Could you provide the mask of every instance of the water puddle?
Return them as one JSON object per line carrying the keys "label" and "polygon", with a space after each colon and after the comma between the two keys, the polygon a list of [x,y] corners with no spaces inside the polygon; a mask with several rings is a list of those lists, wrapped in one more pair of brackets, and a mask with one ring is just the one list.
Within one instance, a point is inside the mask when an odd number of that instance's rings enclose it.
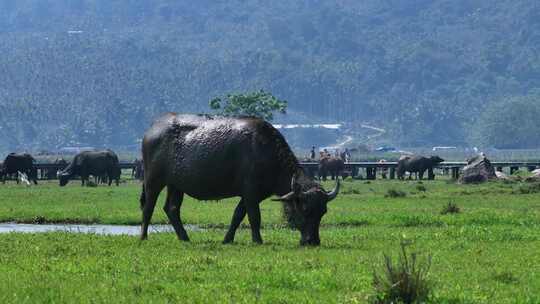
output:
{"label": "water puddle", "polygon": [[[103,225],[97,224],[93,225],[71,224],[29,224],[7,223],[0,223],[0,233],[10,233],[14,232],[23,233],[35,233],[58,232],[81,233],[105,235],[139,235],[140,231],[140,226],[126,225]],[[174,232],[172,225],[150,225],[149,229],[149,233]],[[195,225],[184,225],[184,228],[189,231],[201,231],[202,229]]]}

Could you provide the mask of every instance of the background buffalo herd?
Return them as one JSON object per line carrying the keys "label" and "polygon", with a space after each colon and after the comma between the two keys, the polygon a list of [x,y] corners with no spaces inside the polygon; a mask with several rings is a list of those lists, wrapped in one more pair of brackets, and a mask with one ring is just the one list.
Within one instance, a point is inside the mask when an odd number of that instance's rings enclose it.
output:
{"label": "background buffalo herd", "polygon": [[[117,154],[110,149],[95,151],[84,151],[75,155],[72,162],[68,162],[62,157],[57,158],[46,166],[42,166],[38,169],[36,165],[37,161],[33,156],[27,153],[9,153],[0,166],[0,178],[4,184],[8,178],[19,182],[21,173],[30,181],[37,185],[38,179],[46,180],[57,179],[64,185],[71,179],[80,178],[82,186],[89,181],[89,177],[93,176],[95,184],[104,183],[111,184],[114,180],[118,184],[121,171]],[[415,174],[416,178],[423,179],[425,172],[428,171],[428,178],[433,178],[433,167],[445,160],[437,156],[427,157],[406,155],[399,159],[396,172],[399,179],[404,179],[408,171],[410,179]],[[345,177],[349,175],[345,169],[346,161],[341,157],[328,156],[319,158],[317,170],[310,173],[322,180],[326,180],[328,176],[333,180],[339,176]],[[136,158],[130,166],[131,170],[130,174],[132,178],[142,180],[144,175],[143,161]],[[384,179],[386,176],[386,168],[381,171]]]}
{"label": "background buffalo herd", "polygon": [[[59,179],[61,187],[68,183],[70,179],[80,178],[82,186],[88,183],[90,176],[94,177],[95,184],[108,183],[110,186],[113,180],[118,186],[121,174],[121,170],[117,154],[111,150],[107,149],[99,151],[84,151],[77,154],[69,164],[65,159],[60,157],[51,162],[46,166],[42,166],[38,169],[36,159],[31,155],[27,153],[11,153],[7,155],[0,167],[0,177],[3,183],[8,179],[15,179],[18,183],[22,177],[36,184],[38,179]],[[143,172],[142,161],[134,160],[132,171],[132,177],[142,180]]]}

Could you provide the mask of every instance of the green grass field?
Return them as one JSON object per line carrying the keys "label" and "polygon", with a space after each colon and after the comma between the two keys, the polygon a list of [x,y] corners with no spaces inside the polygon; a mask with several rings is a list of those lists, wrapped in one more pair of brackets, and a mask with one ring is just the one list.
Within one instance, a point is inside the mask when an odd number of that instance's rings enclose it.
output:
{"label": "green grass field", "polygon": [[[492,183],[481,185],[458,185],[442,180],[420,184],[414,181],[345,181],[339,197],[330,204],[321,226],[321,246],[317,248],[299,247],[299,232],[288,229],[281,217],[280,204],[269,200],[261,204],[264,245],[252,245],[249,229],[240,229],[234,245],[221,244],[237,200],[198,202],[186,196],[182,209],[183,221],[206,229],[189,232],[192,242],[180,243],[172,233],[150,233],[148,241],[140,242],[137,237],[59,233],[33,234],[0,234],[0,303],[57,303],[61,302],[92,303],[101,302],[140,303],[366,303],[374,293],[372,282],[374,269],[380,269],[383,253],[395,256],[403,239],[412,241],[410,251],[433,255],[430,278],[433,283],[432,303],[540,303],[540,189],[533,184],[509,183]],[[117,187],[81,187],[75,182],[62,189],[55,183],[46,183],[30,188],[13,184],[0,185],[0,221],[128,224],[138,224],[140,220],[139,198],[140,184],[129,182]],[[441,210],[450,202],[458,204],[461,213],[442,215]],[[154,214],[153,223],[167,223],[166,216],[159,206]],[[385,197],[390,189],[406,193],[405,197]],[[247,219],[241,227],[248,228]]]}

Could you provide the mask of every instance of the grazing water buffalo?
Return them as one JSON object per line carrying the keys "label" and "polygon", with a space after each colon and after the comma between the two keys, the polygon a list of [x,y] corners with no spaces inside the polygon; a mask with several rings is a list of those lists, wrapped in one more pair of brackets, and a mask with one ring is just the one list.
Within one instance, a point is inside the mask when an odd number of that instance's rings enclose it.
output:
{"label": "grazing water buffalo", "polygon": [[236,230],[247,213],[249,219],[253,242],[262,243],[260,232],[261,217],[259,203],[272,195],[281,196],[275,200],[282,201],[285,213],[290,224],[301,231],[301,245],[320,245],[319,228],[321,219],[327,211],[327,203],[337,196],[339,189],[339,182],[331,192],[327,192],[304,173],[290,148],[281,134],[269,123],[261,119],[250,117],[230,117],[168,113],[157,120],[145,134],[142,143],[142,149],[144,168],[144,181],[140,200],[142,212],[141,240],[147,238],[148,228],[159,193],[167,186],[167,196],[164,209],[180,240],[189,240],[180,218],[180,210],[184,193],[199,200],[216,200],[237,196],[242,197],[234,212],[230,227],[224,238],[224,243],[233,242]]}
{"label": "grazing water buffalo", "polygon": [[324,157],[320,159],[319,164],[319,177],[323,179],[321,180],[326,180],[327,175],[330,174],[332,179],[332,180],[337,179],[339,175],[343,172],[344,168],[344,163],[343,159],[334,157]]}
{"label": "grazing water buffalo", "polygon": [[95,177],[100,177],[104,175],[108,176],[108,184],[110,187],[112,180],[116,180],[116,184],[118,187],[121,170],[120,172],[118,157],[112,150],[105,150],[101,151],[85,151],[76,155],[71,163],[63,170],[58,172],[59,182],[60,180],[60,186],[65,186],[73,176],[81,176],[82,186],[89,179],[89,175],[93,175]]}
{"label": "grazing water buffalo", "polygon": [[143,165],[143,161],[138,159],[135,159],[134,163],[134,167],[132,169],[132,178],[138,179],[139,180],[143,180],[144,172]]}
{"label": "grazing water buffalo", "polygon": [[[26,174],[30,180],[34,182],[37,186],[37,170],[34,165],[35,160],[30,154],[24,153],[22,154],[10,153],[4,160],[2,169],[0,169],[0,175],[2,178],[3,183],[5,183],[6,174],[7,175],[17,174],[19,172]],[[19,181],[17,178],[17,184]]]}
{"label": "grazing water buffalo", "polygon": [[418,173],[420,181],[421,179],[422,181],[424,172],[428,169],[429,176],[433,176],[433,167],[439,163],[444,161],[443,159],[437,156],[432,156],[428,158],[421,156],[403,156],[399,158],[397,168],[397,173],[398,179],[404,179],[405,172],[410,172],[410,174],[414,173]]}

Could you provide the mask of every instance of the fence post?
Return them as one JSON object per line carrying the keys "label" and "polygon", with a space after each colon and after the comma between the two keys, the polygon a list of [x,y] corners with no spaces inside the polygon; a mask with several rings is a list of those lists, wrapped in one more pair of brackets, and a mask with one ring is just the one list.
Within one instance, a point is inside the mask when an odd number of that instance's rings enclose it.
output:
{"label": "fence post", "polygon": [[457,180],[459,177],[459,169],[461,168],[457,167],[452,167],[452,178]]}

